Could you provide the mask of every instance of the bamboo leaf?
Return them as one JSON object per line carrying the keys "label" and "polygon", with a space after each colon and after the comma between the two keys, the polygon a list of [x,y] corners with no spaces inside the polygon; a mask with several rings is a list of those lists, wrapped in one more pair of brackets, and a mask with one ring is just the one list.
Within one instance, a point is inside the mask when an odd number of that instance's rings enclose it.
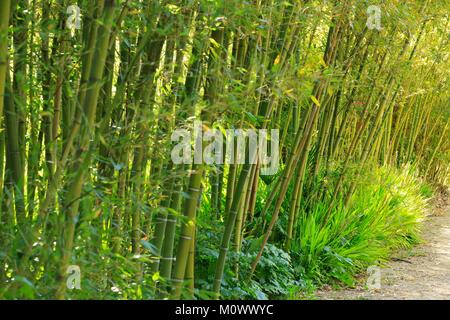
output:
{"label": "bamboo leaf", "polygon": [[321,105],[319,101],[315,96],[312,96],[310,97],[314,104],[318,107],[322,106]]}

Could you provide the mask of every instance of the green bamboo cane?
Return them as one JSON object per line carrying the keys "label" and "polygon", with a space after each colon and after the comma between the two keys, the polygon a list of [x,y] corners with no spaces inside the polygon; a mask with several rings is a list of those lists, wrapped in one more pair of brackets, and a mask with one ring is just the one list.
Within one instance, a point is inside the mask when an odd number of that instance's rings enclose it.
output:
{"label": "green bamboo cane", "polygon": [[6,76],[8,69],[8,32],[9,22],[11,7],[11,0],[3,0],[0,5],[0,126],[2,125],[1,120],[1,115],[3,115],[4,103],[4,96],[6,84]]}
{"label": "green bamboo cane", "polygon": [[65,295],[66,285],[64,280],[64,276],[69,262],[73,244],[75,225],[75,220],[78,213],[79,201],[81,194],[83,182],[86,174],[86,170],[90,161],[90,151],[89,153],[90,136],[94,130],[96,110],[99,95],[102,84],[102,80],[107,54],[115,8],[115,0],[105,0],[104,5],[104,10],[102,19],[102,23],[98,31],[98,39],[92,61],[92,68],[90,75],[83,107],[87,122],[81,135],[80,140],[79,151],[88,153],[78,169],[76,175],[70,185],[66,202],[69,206],[68,207],[66,226],[62,248],[62,256],[59,274],[60,280],[55,296],[58,299],[63,299]]}

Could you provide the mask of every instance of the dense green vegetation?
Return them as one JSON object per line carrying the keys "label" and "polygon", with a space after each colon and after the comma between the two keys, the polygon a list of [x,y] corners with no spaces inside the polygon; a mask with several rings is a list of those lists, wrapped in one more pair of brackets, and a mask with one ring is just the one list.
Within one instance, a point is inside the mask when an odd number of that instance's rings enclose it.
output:
{"label": "dense green vegetation", "polygon": [[[324,283],[352,285],[356,276],[370,266],[385,263],[394,250],[410,247],[419,241],[420,225],[435,187],[449,188],[449,71],[448,1],[417,0],[413,1],[303,0],[119,0],[0,0],[0,299],[190,299],[299,299]],[[245,162],[175,164],[172,155],[176,142],[171,134],[181,129],[192,131],[195,121],[202,121],[201,133],[208,134],[215,128],[224,137],[227,129],[268,129],[270,142],[277,141],[271,129],[279,129],[279,157],[275,174],[265,175],[266,164],[246,153],[237,139],[224,139],[223,145],[243,153]],[[69,287],[80,271],[81,289]]]}

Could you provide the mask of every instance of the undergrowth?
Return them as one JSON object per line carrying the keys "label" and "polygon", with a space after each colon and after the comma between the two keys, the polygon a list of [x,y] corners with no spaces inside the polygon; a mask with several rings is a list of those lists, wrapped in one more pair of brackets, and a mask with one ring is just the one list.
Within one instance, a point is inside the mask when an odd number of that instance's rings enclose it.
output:
{"label": "undergrowth", "polygon": [[[244,241],[240,252],[231,251],[229,257],[230,261],[222,285],[222,298],[227,299],[296,299],[308,296],[317,288],[328,283],[351,286],[355,284],[355,276],[365,271],[367,267],[374,265],[383,265],[395,250],[411,247],[419,241],[420,223],[424,217],[428,200],[432,195],[432,188],[421,181],[411,168],[395,169],[388,167],[370,169],[358,179],[358,186],[347,207],[343,205],[344,199],[336,199],[334,209],[328,213],[329,200],[318,201],[308,206],[304,206],[305,210],[299,213],[294,242],[289,253],[282,249],[285,245],[274,236],[265,249],[261,260],[254,275],[250,277],[249,270],[263,239],[248,237]],[[219,226],[207,222],[208,229],[198,235],[197,255],[200,262],[196,271],[202,280],[197,283],[197,297],[201,299],[211,298],[209,283],[212,283],[214,266],[218,256],[218,233],[213,231]],[[258,204],[266,194],[262,187],[258,197]],[[284,230],[283,219],[277,224],[277,230]]]}

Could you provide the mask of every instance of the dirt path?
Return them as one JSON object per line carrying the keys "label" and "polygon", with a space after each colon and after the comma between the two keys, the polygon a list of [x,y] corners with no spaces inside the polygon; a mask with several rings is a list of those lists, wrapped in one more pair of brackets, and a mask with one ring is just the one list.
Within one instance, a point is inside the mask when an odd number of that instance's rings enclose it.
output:
{"label": "dirt path", "polygon": [[[365,285],[360,285],[354,289],[332,290],[328,288],[322,290],[316,293],[317,298],[328,300],[351,299],[394,299],[398,300],[407,299],[450,299],[450,208],[447,204],[439,206],[434,210],[432,215],[428,216],[423,228],[423,235],[424,243],[407,252],[396,254],[402,260],[390,261],[388,268],[381,269],[381,289],[377,290],[368,290]],[[365,284],[365,279],[362,279],[361,283]]]}

